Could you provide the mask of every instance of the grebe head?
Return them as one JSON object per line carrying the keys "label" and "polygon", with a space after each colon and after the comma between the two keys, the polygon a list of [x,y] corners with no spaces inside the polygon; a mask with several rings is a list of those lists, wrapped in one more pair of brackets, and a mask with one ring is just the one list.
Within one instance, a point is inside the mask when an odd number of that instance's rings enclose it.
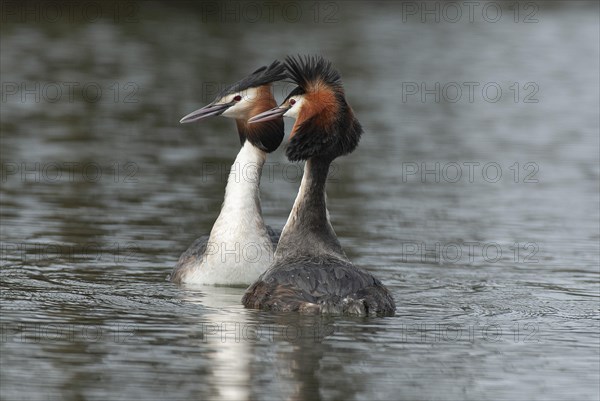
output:
{"label": "grebe head", "polygon": [[363,130],[346,100],[339,72],[333,68],[331,62],[321,57],[292,57],[288,56],[285,62],[288,75],[298,86],[288,96],[280,106],[256,116],[250,119],[249,123],[258,123],[283,116],[297,119],[291,132],[286,152],[288,158],[293,161],[304,160],[314,157],[322,157],[331,159],[352,152],[357,146]]}
{"label": "grebe head", "polygon": [[282,117],[258,124],[248,125],[248,119],[276,106],[275,100],[271,88],[273,82],[287,78],[284,65],[278,61],[274,61],[270,66],[263,66],[238,82],[224,89],[216,96],[215,100],[206,106],[187,115],[181,119],[179,123],[188,123],[204,119],[213,116],[220,116],[236,119],[240,140],[242,144],[247,140],[253,145],[266,152],[273,152],[281,143],[284,136],[284,126]]}

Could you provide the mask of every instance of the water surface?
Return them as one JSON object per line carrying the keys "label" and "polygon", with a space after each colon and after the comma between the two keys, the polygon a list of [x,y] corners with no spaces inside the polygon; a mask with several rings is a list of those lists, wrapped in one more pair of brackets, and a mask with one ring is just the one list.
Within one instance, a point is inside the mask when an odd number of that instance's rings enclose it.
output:
{"label": "water surface", "polygon": [[[256,23],[249,10],[228,12],[205,3],[139,3],[103,6],[101,19],[89,14],[55,19],[4,14],[1,32],[2,105],[1,269],[1,399],[6,400],[320,399],[325,400],[470,399],[595,400],[599,398],[599,99],[598,4],[575,2],[537,2],[517,15],[503,2],[499,21],[477,11],[470,22],[466,10],[456,23],[449,12],[421,20],[421,3],[380,2],[375,6],[354,2],[323,3],[318,10],[303,2],[299,18],[275,14]],[[351,260],[377,275],[391,289],[397,304],[396,317],[360,319],[279,315],[244,309],[240,304],[243,288],[178,287],[164,280],[180,254],[196,237],[209,231],[219,211],[228,170],[239,145],[233,122],[223,119],[182,127],[179,118],[210,100],[218,88],[287,53],[321,53],[332,59],[343,75],[349,100],[366,131],[357,152],[336,161],[328,187],[331,221]],[[287,162],[281,149],[270,156],[262,181],[264,218],[275,227],[284,225],[300,182],[301,166]],[[291,88],[280,84],[275,95],[281,100]]]}

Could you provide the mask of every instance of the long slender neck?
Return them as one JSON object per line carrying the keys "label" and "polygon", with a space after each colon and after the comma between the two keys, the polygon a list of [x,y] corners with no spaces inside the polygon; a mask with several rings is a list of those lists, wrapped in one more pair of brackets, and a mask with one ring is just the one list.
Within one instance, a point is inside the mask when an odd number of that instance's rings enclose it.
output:
{"label": "long slender neck", "polygon": [[238,223],[243,224],[245,223],[236,221],[230,216],[236,216],[241,214],[254,217],[254,220],[264,227],[260,202],[260,194],[259,189],[261,176],[263,167],[266,160],[266,153],[252,145],[250,142],[246,141],[239,152],[231,168],[228,178],[223,205],[219,216],[211,232],[211,237],[216,230],[221,227],[221,224],[231,226]]}
{"label": "long slender neck", "polygon": [[345,255],[330,222],[326,202],[326,181],[331,161],[330,159],[311,158],[306,163],[300,189],[279,241],[275,254],[276,258],[285,258],[332,255],[346,259]]}

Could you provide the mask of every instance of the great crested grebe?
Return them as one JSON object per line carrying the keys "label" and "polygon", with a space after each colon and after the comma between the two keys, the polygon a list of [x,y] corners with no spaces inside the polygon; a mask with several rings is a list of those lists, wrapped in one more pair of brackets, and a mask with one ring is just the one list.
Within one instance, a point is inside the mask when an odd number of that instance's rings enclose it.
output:
{"label": "great crested grebe", "polygon": [[277,311],[297,311],[303,313],[392,316],[395,312],[395,303],[390,293],[380,281],[369,273],[354,266],[347,258],[330,223],[326,202],[325,186],[330,164],[335,158],[352,152],[357,146],[363,130],[346,100],[340,75],[323,57],[286,57],[286,67],[289,77],[298,85],[280,106],[251,118],[248,123],[261,123],[284,116],[296,119],[290,137],[286,152],[289,161],[306,160],[300,189],[279,241],[272,266],[253,284],[248,288],[241,301],[245,307]]}
{"label": "great crested grebe", "polygon": [[277,105],[271,90],[271,83],[286,78],[284,66],[277,60],[269,66],[264,66],[238,82],[224,89],[212,103],[183,117],[180,122],[187,123],[218,115],[235,119],[242,147],[237,156],[229,174],[224,200],[220,213],[214,224],[209,236],[200,237],[183,253],[168,279],[176,283],[210,284],[215,285],[249,285],[259,277],[272,262],[274,250],[280,233],[264,224],[261,209],[259,191],[260,178],[267,154],[277,149],[284,137],[283,117],[257,124],[247,124],[248,119]]}

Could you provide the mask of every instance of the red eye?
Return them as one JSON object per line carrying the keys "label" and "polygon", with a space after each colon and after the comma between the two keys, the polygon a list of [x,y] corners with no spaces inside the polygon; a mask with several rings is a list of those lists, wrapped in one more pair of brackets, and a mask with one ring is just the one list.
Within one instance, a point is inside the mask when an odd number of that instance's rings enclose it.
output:
{"label": "red eye", "polygon": [[294,105],[296,102],[296,100],[294,99],[290,99],[289,103],[290,105]]}
{"label": "red eye", "polygon": [[233,100],[236,101],[240,101],[242,98],[242,96],[238,95],[234,97]]}

